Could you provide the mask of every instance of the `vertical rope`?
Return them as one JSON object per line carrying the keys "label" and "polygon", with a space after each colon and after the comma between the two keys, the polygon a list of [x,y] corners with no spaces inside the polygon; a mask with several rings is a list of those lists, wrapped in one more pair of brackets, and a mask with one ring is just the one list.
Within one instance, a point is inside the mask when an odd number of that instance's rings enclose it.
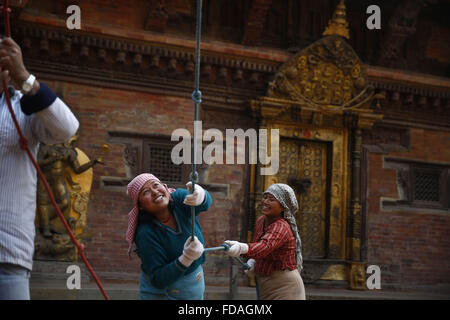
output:
{"label": "vertical rope", "polygon": [[[202,13],[202,0],[197,0],[197,12],[196,35],[196,45],[195,68],[195,88],[192,94],[192,98],[194,102],[194,122],[193,139],[191,159],[192,159],[192,171],[190,175],[190,179],[192,183],[192,194],[195,189],[195,185],[198,181],[198,174],[196,170],[196,166],[197,134],[197,129],[196,122],[198,119],[198,106],[201,102],[201,93],[199,89],[200,63],[200,51],[201,35]],[[195,209],[192,205],[191,210],[192,230],[191,239],[194,240],[195,230]],[[220,247],[208,248],[204,252],[219,250],[223,250],[228,251],[230,247],[226,244],[224,244]],[[243,265],[244,270],[248,270],[250,268],[247,263],[243,262],[239,257],[233,258]]]}
{"label": "vertical rope", "polygon": [[[201,102],[201,92],[199,89],[200,63],[200,45],[201,41],[202,7],[202,0],[197,0],[197,11],[196,34],[196,45],[195,68],[195,88],[192,94],[192,98],[194,103],[194,120],[193,139],[191,159],[192,159],[192,171],[190,175],[190,179],[192,183],[192,188],[191,192],[193,193],[195,189],[195,184],[198,183],[198,174],[196,170],[196,164],[197,156],[196,158],[197,142],[197,129],[196,122],[198,119],[198,106]],[[191,210],[192,231],[191,236],[192,240],[194,240],[195,230],[195,209],[192,205]]]}

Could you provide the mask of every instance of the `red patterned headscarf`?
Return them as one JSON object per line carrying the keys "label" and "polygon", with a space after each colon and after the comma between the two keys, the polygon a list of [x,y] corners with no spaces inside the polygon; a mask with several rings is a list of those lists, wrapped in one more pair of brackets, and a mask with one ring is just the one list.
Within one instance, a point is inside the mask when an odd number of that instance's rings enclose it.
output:
{"label": "red patterned headscarf", "polygon": [[[127,189],[127,194],[131,199],[134,205],[132,210],[128,214],[128,229],[126,233],[126,239],[129,244],[128,254],[130,258],[134,243],[134,238],[137,225],[138,215],[139,211],[138,204],[139,193],[144,185],[151,180],[155,180],[161,182],[157,177],[152,174],[144,173],[137,176],[128,184]],[[167,190],[171,193],[176,190],[172,188],[169,188],[164,184]]]}

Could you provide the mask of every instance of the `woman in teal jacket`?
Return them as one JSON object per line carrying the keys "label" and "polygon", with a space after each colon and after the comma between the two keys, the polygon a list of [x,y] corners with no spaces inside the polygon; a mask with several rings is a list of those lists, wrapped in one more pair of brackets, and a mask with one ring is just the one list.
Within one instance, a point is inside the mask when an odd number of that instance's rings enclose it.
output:
{"label": "woman in teal jacket", "polygon": [[[138,176],[132,180],[128,186],[127,191],[135,206],[129,214],[129,224],[127,234],[127,239],[130,245],[129,253],[136,244],[137,253],[141,260],[140,295],[141,299],[169,299],[198,300],[203,299],[205,286],[202,265],[205,262],[202,231],[197,217],[199,213],[208,210],[212,202],[211,198],[208,192],[196,184],[195,190],[191,195],[187,189],[170,189],[153,175],[144,173]],[[191,206],[195,206],[195,236],[193,241],[191,237],[192,224],[191,215]],[[190,182],[186,186],[191,187]]]}

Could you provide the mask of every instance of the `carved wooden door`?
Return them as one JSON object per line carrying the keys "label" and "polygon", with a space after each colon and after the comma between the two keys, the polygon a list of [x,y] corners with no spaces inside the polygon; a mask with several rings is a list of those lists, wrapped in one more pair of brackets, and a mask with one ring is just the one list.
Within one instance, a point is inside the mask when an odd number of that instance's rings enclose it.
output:
{"label": "carved wooden door", "polygon": [[297,199],[299,203],[299,210],[296,217],[298,227],[302,242],[302,252],[304,257],[313,258],[325,258],[327,253],[327,244],[329,200],[329,185],[327,177],[330,174],[328,169],[329,158],[328,147],[328,143],[289,139],[282,139],[280,142],[280,169],[277,175],[277,181],[283,183],[288,183],[293,179],[309,178],[312,183],[309,189],[300,196],[297,193]]}

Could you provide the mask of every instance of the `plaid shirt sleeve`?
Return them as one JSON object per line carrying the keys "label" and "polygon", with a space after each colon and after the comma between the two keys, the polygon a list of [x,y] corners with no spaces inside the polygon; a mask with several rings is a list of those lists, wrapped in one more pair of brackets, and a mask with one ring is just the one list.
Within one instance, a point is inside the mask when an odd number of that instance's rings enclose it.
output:
{"label": "plaid shirt sleeve", "polygon": [[246,257],[257,259],[265,257],[278,248],[285,242],[288,240],[289,235],[289,231],[284,223],[277,223],[275,222],[268,226],[266,231],[262,237],[257,241],[249,244],[249,249]]}

